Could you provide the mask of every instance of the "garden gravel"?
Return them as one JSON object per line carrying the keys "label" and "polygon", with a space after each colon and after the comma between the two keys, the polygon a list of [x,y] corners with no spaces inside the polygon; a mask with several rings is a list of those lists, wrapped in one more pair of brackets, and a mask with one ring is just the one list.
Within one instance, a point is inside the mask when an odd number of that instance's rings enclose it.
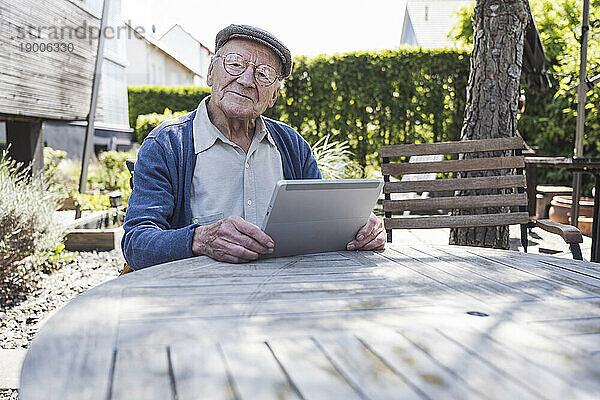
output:
{"label": "garden gravel", "polygon": [[19,399],[18,395],[18,391],[14,389],[0,389],[0,400],[17,400]]}
{"label": "garden gravel", "polygon": [[[41,274],[34,290],[29,293],[23,293],[15,296],[0,307],[0,349],[27,349],[40,327],[40,322],[54,311],[66,304],[73,298],[89,289],[118,276],[118,272],[123,266],[124,260],[120,250],[116,249],[111,251],[95,252],[97,251],[75,253],[60,269],[49,274]],[[18,400],[18,390],[10,389],[0,389],[0,400]]]}
{"label": "garden gravel", "polygon": [[[36,287],[31,293],[18,295],[1,305],[0,312],[0,349],[27,349],[39,327],[39,323],[51,312],[63,306],[79,294],[106,281],[118,277],[118,271],[122,268],[124,261],[120,250],[116,249],[111,251],[95,252],[97,251],[75,253],[72,259],[68,260],[60,269],[49,274],[40,274]],[[6,398],[0,396],[0,400]]]}

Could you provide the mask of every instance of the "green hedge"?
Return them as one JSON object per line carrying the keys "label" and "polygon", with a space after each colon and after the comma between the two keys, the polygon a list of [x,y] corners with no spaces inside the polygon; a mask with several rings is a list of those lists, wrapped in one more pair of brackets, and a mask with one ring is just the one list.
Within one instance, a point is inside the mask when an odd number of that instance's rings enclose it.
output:
{"label": "green hedge", "polygon": [[155,113],[163,113],[166,107],[175,111],[192,110],[196,109],[200,101],[210,93],[210,89],[201,87],[169,87],[147,86],[129,86],[128,90],[129,112],[130,126],[135,127],[138,116],[141,115]]}
{"label": "green hedge", "polygon": [[461,51],[439,50],[400,50],[396,51],[362,52],[312,58],[302,57],[296,58],[294,72],[286,82],[281,98],[273,109],[267,111],[266,115],[282,120],[298,130],[311,144],[327,135],[331,135],[332,140],[347,141],[362,166],[377,162],[379,149],[382,144],[412,143],[451,140],[459,138],[462,125],[469,68],[469,55]]}
{"label": "green hedge", "polygon": [[154,113],[149,114],[139,115],[136,122],[134,131],[133,136],[133,140],[141,144],[145,138],[152,130],[163,122],[177,117],[185,114],[189,111],[184,110],[177,112],[173,113],[170,109],[166,108],[162,114]]}
{"label": "green hedge", "polygon": [[[329,134],[334,141],[347,141],[352,151],[361,165],[377,163],[378,151],[382,144],[426,142],[458,139],[462,125],[469,68],[469,55],[461,51],[439,50],[401,50],[397,51],[362,52],[312,58],[296,57],[294,72],[286,82],[280,98],[274,108],[267,110],[266,115],[283,121],[298,130],[312,145]],[[134,122],[139,114],[160,113],[166,108],[176,111],[195,109],[199,101],[208,93],[208,89],[191,88],[129,87],[130,116]]]}

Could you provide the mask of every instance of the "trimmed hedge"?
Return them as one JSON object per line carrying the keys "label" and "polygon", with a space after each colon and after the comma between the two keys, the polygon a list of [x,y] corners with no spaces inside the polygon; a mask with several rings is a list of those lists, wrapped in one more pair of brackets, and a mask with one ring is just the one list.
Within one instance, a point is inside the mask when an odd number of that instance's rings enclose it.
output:
{"label": "trimmed hedge", "polygon": [[155,113],[163,113],[166,107],[175,111],[192,110],[196,109],[201,100],[210,93],[210,89],[201,87],[169,87],[147,86],[128,86],[129,115],[130,127],[135,127],[138,116],[141,115]]}
{"label": "trimmed hedge", "polygon": [[[286,82],[276,106],[266,111],[265,115],[283,121],[298,130],[309,143],[314,144],[320,139],[330,134],[332,141],[346,141],[362,166],[378,163],[378,154],[381,144],[389,144],[454,140],[459,138],[462,125],[469,68],[469,56],[466,52],[449,50],[415,50],[408,49],[396,51],[362,52],[312,58],[302,57],[296,58],[292,75]],[[139,114],[160,113],[166,108],[176,111],[195,109],[200,100],[209,93],[209,89],[193,88],[129,87],[130,117],[134,121]]]}
{"label": "trimmed hedge", "polygon": [[406,49],[395,51],[361,52],[311,58],[303,57],[296,58],[294,72],[286,82],[281,98],[273,109],[267,110],[266,115],[282,120],[296,129],[312,144],[324,136],[331,135],[331,140],[346,141],[362,166],[378,162],[379,147],[384,144],[431,142],[458,139],[462,126],[469,69],[469,56],[466,52],[449,50],[420,50]]}
{"label": "trimmed hedge", "polygon": [[141,144],[145,138],[152,130],[163,122],[180,116],[189,112],[185,110],[173,113],[170,109],[166,108],[162,114],[154,113],[142,115],[139,115],[136,122],[134,131],[133,136],[133,140]]}

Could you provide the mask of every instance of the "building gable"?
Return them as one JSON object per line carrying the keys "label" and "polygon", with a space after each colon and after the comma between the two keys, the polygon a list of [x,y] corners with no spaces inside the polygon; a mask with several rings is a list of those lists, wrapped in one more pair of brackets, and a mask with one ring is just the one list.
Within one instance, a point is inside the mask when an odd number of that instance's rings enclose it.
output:
{"label": "building gable", "polygon": [[425,48],[433,48],[456,47],[459,45],[447,37],[457,20],[457,13],[459,9],[472,3],[472,0],[408,0],[406,5],[401,44],[417,46]]}

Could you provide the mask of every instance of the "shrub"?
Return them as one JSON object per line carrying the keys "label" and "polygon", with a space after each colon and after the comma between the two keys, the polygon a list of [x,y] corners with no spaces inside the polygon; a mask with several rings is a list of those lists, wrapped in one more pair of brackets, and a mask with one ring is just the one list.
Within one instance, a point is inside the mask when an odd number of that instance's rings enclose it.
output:
{"label": "shrub", "polygon": [[133,86],[129,86],[128,92],[130,126],[135,127],[138,116],[153,113],[161,113],[166,108],[176,111],[189,110],[195,110],[203,98],[210,94],[210,89],[201,87],[183,87]]}
{"label": "shrub", "polygon": [[166,108],[163,114],[159,114],[155,113],[144,115],[139,115],[136,122],[133,140],[141,144],[146,137],[152,130],[163,122],[177,117],[183,115],[187,113],[187,111],[182,111],[173,113],[170,109]]}
{"label": "shrub", "polygon": [[[127,204],[131,191],[129,183],[130,174],[126,167],[125,160],[137,158],[137,150],[131,150],[126,152],[112,151],[103,152],[92,159],[88,167],[87,182],[87,188],[90,193],[82,194],[78,193],[78,185],[81,168],[81,161],[69,159],[62,159],[56,167],[47,167],[54,172],[52,182],[56,190],[65,195],[72,197],[83,210],[101,210],[110,208],[109,196],[105,193],[117,190],[121,192],[124,204]],[[46,147],[45,151],[49,154],[54,154],[55,150]]]}
{"label": "shrub", "polygon": [[0,202],[2,206],[0,210],[0,300],[4,300],[15,288],[25,286],[30,283],[30,279],[42,268],[47,265],[45,261],[55,253],[55,249],[60,248],[64,234],[54,216],[58,206],[59,194],[49,185],[43,173],[30,177],[30,168],[9,158],[4,151],[0,156]]}
{"label": "shrub", "polygon": [[43,151],[44,161],[44,173],[49,182],[53,183],[61,181],[58,167],[61,162],[66,159],[67,151],[57,150],[50,147],[44,147]]}
{"label": "shrub", "polygon": [[312,148],[313,154],[324,179],[338,179],[361,178],[363,174],[361,166],[355,161],[352,153],[349,149],[347,141],[342,142],[334,141],[329,142],[330,136],[328,135],[318,141]]}
{"label": "shrub", "polygon": [[131,193],[130,180],[130,173],[126,166],[126,159],[137,159],[137,150],[126,151],[128,152],[110,151],[100,153],[98,157],[99,167],[96,172],[89,177],[90,188],[94,190],[108,192],[117,190],[121,192],[123,198],[123,202],[126,206]]}

